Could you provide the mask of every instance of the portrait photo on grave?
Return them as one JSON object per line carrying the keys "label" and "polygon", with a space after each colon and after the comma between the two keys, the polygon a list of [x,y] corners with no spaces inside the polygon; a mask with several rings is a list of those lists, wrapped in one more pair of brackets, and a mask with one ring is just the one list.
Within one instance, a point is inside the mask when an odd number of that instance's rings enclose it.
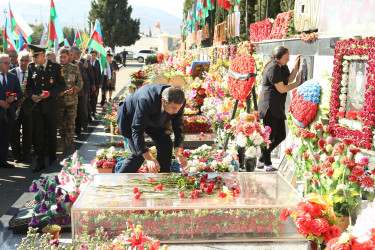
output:
{"label": "portrait photo on grave", "polygon": [[356,111],[363,110],[364,108],[365,86],[367,82],[366,69],[367,61],[363,60],[351,60],[349,66],[349,74],[348,85],[347,102],[346,111]]}

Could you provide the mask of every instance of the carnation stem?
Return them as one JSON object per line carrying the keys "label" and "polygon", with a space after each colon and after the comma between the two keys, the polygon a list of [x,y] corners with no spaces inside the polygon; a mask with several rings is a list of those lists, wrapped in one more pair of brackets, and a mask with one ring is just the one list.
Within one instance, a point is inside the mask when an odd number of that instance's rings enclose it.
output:
{"label": "carnation stem", "polygon": [[310,140],[311,139],[308,139],[306,140],[311,154],[312,156],[313,161],[315,164],[319,164],[316,158],[313,150],[312,147]]}

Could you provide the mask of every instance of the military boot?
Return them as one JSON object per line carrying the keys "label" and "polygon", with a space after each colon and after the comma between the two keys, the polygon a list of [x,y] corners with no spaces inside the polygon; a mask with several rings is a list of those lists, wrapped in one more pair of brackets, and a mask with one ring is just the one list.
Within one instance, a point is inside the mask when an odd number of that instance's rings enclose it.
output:
{"label": "military boot", "polygon": [[67,144],[66,144],[67,142],[67,137],[65,136],[61,136],[61,139],[60,144],[57,148],[57,151],[60,152],[64,152],[65,148],[66,150]]}

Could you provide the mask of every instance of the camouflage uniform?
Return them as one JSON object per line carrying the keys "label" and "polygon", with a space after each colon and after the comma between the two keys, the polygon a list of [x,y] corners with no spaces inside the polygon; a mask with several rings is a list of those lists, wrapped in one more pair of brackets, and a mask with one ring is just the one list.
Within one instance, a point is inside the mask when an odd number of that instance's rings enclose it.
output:
{"label": "camouflage uniform", "polygon": [[63,151],[72,141],[75,134],[75,121],[77,114],[78,95],[76,94],[83,88],[83,83],[81,75],[76,65],[68,62],[66,65],[61,65],[63,70],[66,87],[63,91],[71,90],[73,86],[75,90],[71,95],[65,94],[60,98],[60,102],[57,121],[60,135],[62,140],[62,148],[58,151]]}

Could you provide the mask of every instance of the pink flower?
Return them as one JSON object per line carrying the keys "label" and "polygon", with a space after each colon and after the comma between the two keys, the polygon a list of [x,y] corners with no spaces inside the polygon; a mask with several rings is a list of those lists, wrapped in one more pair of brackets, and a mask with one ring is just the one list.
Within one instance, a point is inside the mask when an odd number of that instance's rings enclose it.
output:
{"label": "pink flower", "polygon": [[72,160],[78,160],[78,156],[77,152],[75,152],[72,157]]}
{"label": "pink flower", "polygon": [[60,165],[62,165],[64,167],[68,166],[67,165],[67,163],[65,159],[61,162],[60,161]]}

